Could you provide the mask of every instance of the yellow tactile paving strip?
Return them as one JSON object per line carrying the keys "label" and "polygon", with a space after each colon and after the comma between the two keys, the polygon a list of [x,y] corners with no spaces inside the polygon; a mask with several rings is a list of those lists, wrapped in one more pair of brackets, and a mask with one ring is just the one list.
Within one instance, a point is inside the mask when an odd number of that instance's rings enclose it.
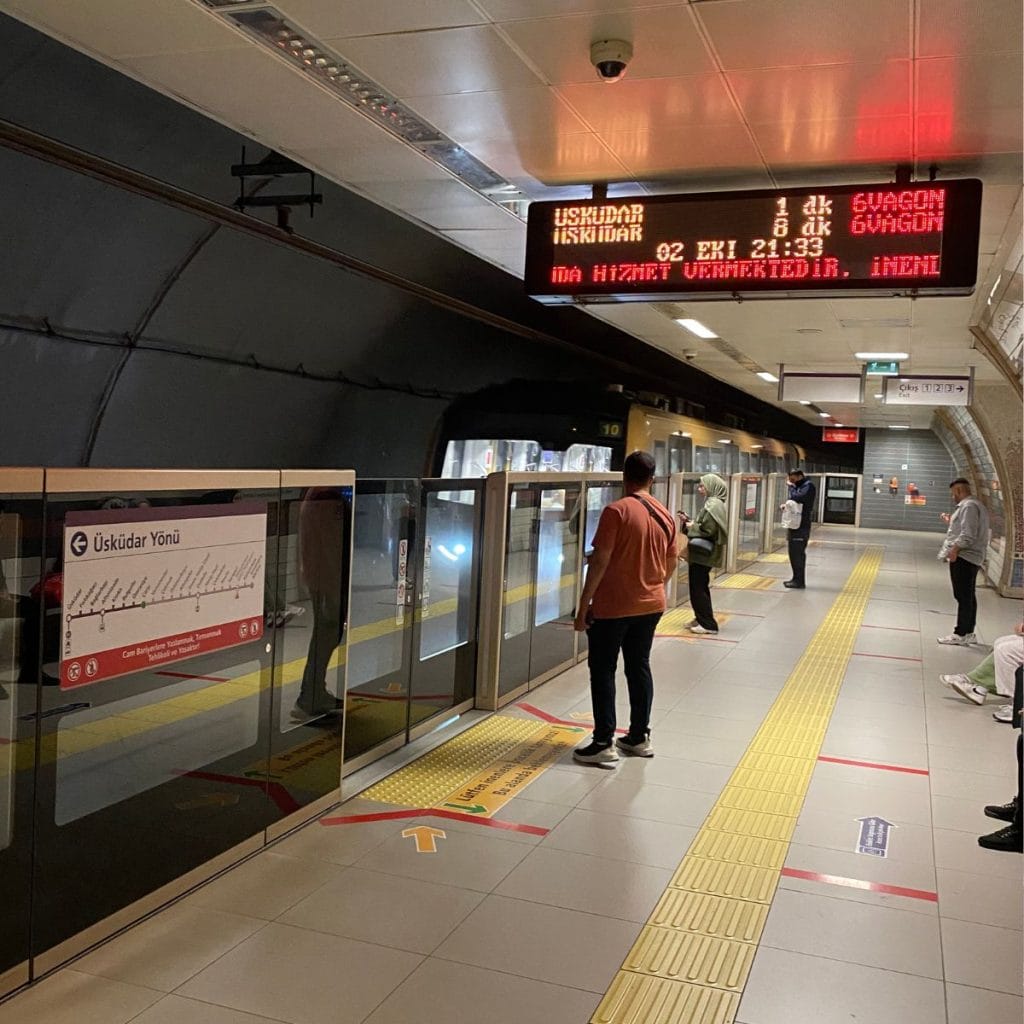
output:
{"label": "yellow tactile paving strip", "polygon": [[859,560],[698,833],[590,1022],[594,1024],[733,1024],[794,829],[882,557],[882,548],[867,548]]}
{"label": "yellow tactile paving strip", "polygon": [[718,588],[754,590],[764,590],[772,588],[779,580],[773,577],[765,577],[747,573],[735,573],[720,581],[716,581],[711,585]]}
{"label": "yellow tactile paving strip", "polygon": [[480,724],[457,736],[361,793],[362,799],[410,807],[432,807],[522,742],[546,730],[547,724],[539,721],[494,714]]}

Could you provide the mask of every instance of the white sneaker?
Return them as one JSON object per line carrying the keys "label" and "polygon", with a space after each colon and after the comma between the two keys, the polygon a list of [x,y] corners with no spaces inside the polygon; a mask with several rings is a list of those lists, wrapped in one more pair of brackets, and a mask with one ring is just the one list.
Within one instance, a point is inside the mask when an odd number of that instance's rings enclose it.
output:
{"label": "white sneaker", "polygon": [[949,635],[937,638],[937,643],[945,645],[970,646],[977,642],[976,633],[971,633],[961,636],[953,633]]}
{"label": "white sneaker", "polygon": [[687,627],[690,632],[697,635],[718,635],[718,630],[708,629],[698,624]]}
{"label": "white sneaker", "polygon": [[942,684],[948,687],[952,687],[955,683],[959,681],[966,685],[971,685],[969,678],[964,674],[961,673],[957,674],[940,674],[939,679]]}
{"label": "white sneaker", "polygon": [[631,756],[649,757],[653,757],[654,753],[649,736],[637,742],[630,742],[628,735],[618,737],[615,744],[618,749]]}
{"label": "white sneaker", "polygon": [[979,706],[984,704],[988,694],[987,690],[972,683],[967,676],[959,676],[950,683],[951,688],[966,699]]}
{"label": "white sneaker", "polygon": [[1013,712],[1013,708],[1012,704],[1007,704],[1002,706],[994,712],[992,716],[995,721],[1003,723],[1012,723]]}

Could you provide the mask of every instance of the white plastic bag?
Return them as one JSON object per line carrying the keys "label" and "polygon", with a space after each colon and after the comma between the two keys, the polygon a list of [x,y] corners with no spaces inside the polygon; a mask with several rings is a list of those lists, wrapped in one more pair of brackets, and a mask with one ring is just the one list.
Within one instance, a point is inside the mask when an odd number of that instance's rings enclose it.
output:
{"label": "white plastic bag", "polygon": [[781,524],[783,528],[791,530],[799,528],[801,524],[802,512],[800,505],[795,500],[789,499],[784,504],[781,519]]}

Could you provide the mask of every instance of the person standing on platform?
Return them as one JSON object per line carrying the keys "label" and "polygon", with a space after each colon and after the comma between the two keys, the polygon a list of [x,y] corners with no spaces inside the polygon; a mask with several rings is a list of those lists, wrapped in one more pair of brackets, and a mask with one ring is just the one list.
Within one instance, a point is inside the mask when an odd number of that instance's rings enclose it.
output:
{"label": "person standing on platform", "polygon": [[715,618],[710,591],[711,568],[721,567],[728,537],[728,521],[726,503],[728,489],[724,481],[716,474],[705,474],[701,478],[697,489],[706,500],[695,520],[691,521],[682,513],[682,528],[689,540],[686,556],[688,564],[689,598],[695,617],[688,625],[689,631],[699,635],[714,635],[718,633],[718,624]]}
{"label": "person standing on platform", "polygon": [[972,496],[969,482],[963,478],[957,478],[949,484],[956,507],[952,513],[942,513],[941,518],[948,526],[947,533],[938,555],[939,560],[948,561],[953,592],[957,605],[957,620],[953,633],[936,638],[939,644],[967,646],[977,642],[976,633],[977,604],[975,591],[977,574],[985,558],[989,529],[988,512],[979,500]]}
{"label": "person standing on platform", "polygon": [[799,468],[788,473],[789,492],[789,500],[796,502],[801,507],[801,519],[798,528],[788,530],[788,553],[793,578],[783,583],[787,589],[805,589],[806,552],[816,500],[816,485]]}
{"label": "person standing on platform", "polygon": [[[623,470],[624,497],[606,506],[601,515],[574,624],[576,631],[588,633],[588,661],[595,728],[591,740],[574,751],[574,760],[584,763],[609,764],[618,761],[617,749],[634,756],[653,757],[649,724],[654,687],[649,658],[657,624],[666,607],[665,583],[674,573],[677,561],[675,524],[671,514],[649,491],[655,472],[655,461],[647,452],[635,451],[626,458]],[[620,649],[623,656],[630,703],[630,726],[627,734],[613,743],[616,728],[615,681]]]}

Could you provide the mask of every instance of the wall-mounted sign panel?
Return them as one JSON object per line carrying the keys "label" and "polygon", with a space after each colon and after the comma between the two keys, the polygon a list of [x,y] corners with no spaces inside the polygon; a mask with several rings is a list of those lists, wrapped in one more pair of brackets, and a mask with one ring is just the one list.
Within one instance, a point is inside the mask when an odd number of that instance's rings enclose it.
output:
{"label": "wall-mounted sign panel", "polygon": [[884,404],[898,406],[918,405],[931,406],[966,406],[970,404],[972,393],[972,376],[902,376],[885,380]]}
{"label": "wall-mounted sign panel", "polygon": [[63,550],[63,582],[60,687],[70,689],[141,670],[167,667],[196,656],[261,639],[264,627],[264,573],[267,517],[266,506],[256,501],[221,505],[68,513],[65,519]]}
{"label": "wall-mounted sign panel", "polygon": [[977,179],[900,185],[876,184],[531,203],[529,210],[525,281],[528,294],[544,303],[554,303],[812,295],[820,296],[971,294],[976,281],[982,185]]}
{"label": "wall-mounted sign panel", "polygon": [[860,439],[860,433],[859,428],[830,428],[826,427],[822,429],[822,441],[836,443],[857,443]]}
{"label": "wall-mounted sign panel", "polygon": [[863,400],[863,376],[859,374],[823,374],[792,372],[784,369],[780,370],[779,401],[828,402],[850,404],[860,404]]}

